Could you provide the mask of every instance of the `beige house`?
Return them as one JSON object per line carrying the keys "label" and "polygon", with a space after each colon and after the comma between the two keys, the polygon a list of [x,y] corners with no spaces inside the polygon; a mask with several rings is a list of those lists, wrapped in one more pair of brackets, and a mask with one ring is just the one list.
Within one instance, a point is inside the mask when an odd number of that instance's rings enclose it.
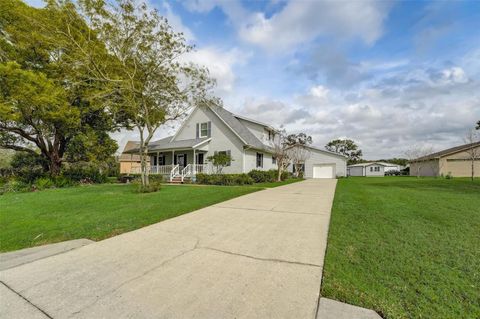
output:
{"label": "beige house", "polygon": [[[136,172],[140,172],[140,168],[141,164],[140,157],[138,154],[131,154],[126,152],[138,147],[138,142],[132,141],[128,141],[126,144],[122,154],[121,154],[119,158],[120,168],[120,174],[128,174]],[[149,156],[147,160],[149,163]]]}
{"label": "beige house", "polygon": [[480,177],[480,142],[469,144],[467,144],[451,148],[416,159],[410,162],[410,176],[436,176],[447,175],[449,174],[454,177],[470,177],[472,169],[472,149],[476,154],[474,165],[475,177]]}

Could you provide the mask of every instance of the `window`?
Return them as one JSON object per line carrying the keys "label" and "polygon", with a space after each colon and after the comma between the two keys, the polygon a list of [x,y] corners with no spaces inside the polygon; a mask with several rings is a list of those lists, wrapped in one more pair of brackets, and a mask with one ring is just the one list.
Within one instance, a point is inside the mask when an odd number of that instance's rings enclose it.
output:
{"label": "window", "polygon": [[256,167],[259,168],[263,168],[263,154],[261,153],[256,153]]}
{"label": "window", "polygon": [[200,136],[201,138],[206,137],[208,137],[208,122],[205,122],[200,124]]}
{"label": "window", "polygon": [[375,168],[375,172],[379,172],[380,171],[380,167],[376,166]]}
{"label": "window", "polygon": [[373,167],[370,167],[370,172],[373,172]]}
{"label": "window", "polygon": [[160,154],[158,158],[158,165],[165,165],[165,155],[161,154]]}
{"label": "window", "polygon": [[272,164],[275,165],[276,165],[276,157],[272,155]]}

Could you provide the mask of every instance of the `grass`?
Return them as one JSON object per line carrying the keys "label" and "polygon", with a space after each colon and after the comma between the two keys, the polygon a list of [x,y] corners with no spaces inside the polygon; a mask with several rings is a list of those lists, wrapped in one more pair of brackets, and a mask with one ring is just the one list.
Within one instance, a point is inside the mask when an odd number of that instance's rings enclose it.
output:
{"label": "grass", "polygon": [[321,294],[326,297],[376,310],[385,318],[480,318],[480,180],[471,181],[467,179],[419,179],[407,177],[387,177],[383,178],[351,178],[339,180],[333,206]]}
{"label": "grass", "polygon": [[136,185],[112,184],[83,186],[60,189],[51,189],[38,192],[22,193],[11,193],[0,196],[0,251],[4,252],[44,244],[80,238],[88,238],[94,240],[100,240],[186,213],[235,197],[256,191],[263,188],[250,186],[240,187],[233,187],[211,186],[199,187],[184,185],[180,186],[163,186],[159,192],[155,193],[139,194],[134,192]]}

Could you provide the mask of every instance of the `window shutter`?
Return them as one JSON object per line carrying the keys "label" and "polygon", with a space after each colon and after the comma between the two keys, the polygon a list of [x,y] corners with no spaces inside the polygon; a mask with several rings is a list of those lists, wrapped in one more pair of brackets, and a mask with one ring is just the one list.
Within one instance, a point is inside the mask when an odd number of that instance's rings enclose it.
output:
{"label": "window shutter", "polygon": [[177,157],[178,156],[174,155],[174,165],[177,165]]}
{"label": "window shutter", "polygon": [[196,123],[196,137],[198,140],[199,136],[199,123]]}
{"label": "window shutter", "polygon": [[207,123],[207,137],[211,137],[211,121],[210,121],[208,122]]}
{"label": "window shutter", "polygon": [[184,157],[184,165],[187,166],[188,164],[187,158],[187,154],[185,152]]}
{"label": "window shutter", "polygon": [[[228,155],[231,159],[231,151],[229,150],[226,151],[227,157]],[[230,159],[227,165],[228,166],[232,165],[231,164],[231,160]]]}

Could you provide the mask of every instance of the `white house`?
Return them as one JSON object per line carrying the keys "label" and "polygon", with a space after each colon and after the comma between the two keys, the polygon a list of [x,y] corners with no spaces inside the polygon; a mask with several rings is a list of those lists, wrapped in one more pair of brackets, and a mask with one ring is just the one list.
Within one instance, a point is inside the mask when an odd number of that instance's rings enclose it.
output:
{"label": "white house", "polygon": [[365,162],[367,163],[362,163],[350,165],[347,168],[347,172],[349,176],[385,176],[385,173],[389,171],[400,171],[406,167],[399,165],[390,163],[382,162]]}
{"label": "white house", "polygon": [[[264,170],[277,169],[276,161],[272,153],[272,143],[278,131],[270,125],[234,114],[221,107],[213,106],[205,106],[194,109],[179,128],[175,135],[149,143],[150,165],[150,173],[155,174],[162,174],[170,176],[170,179],[181,179],[194,177],[196,173],[213,173],[213,168],[206,158],[217,153],[224,152],[232,157],[231,163],[223,169],[223,173],[247,173],[253,169]],[[343,155],[310,146],[310,157],[304,164],[305,169],[304,176],[308,178],[333,178],[346,175],[346,159]],[[134,152],[139,150],[130,150]]]}

